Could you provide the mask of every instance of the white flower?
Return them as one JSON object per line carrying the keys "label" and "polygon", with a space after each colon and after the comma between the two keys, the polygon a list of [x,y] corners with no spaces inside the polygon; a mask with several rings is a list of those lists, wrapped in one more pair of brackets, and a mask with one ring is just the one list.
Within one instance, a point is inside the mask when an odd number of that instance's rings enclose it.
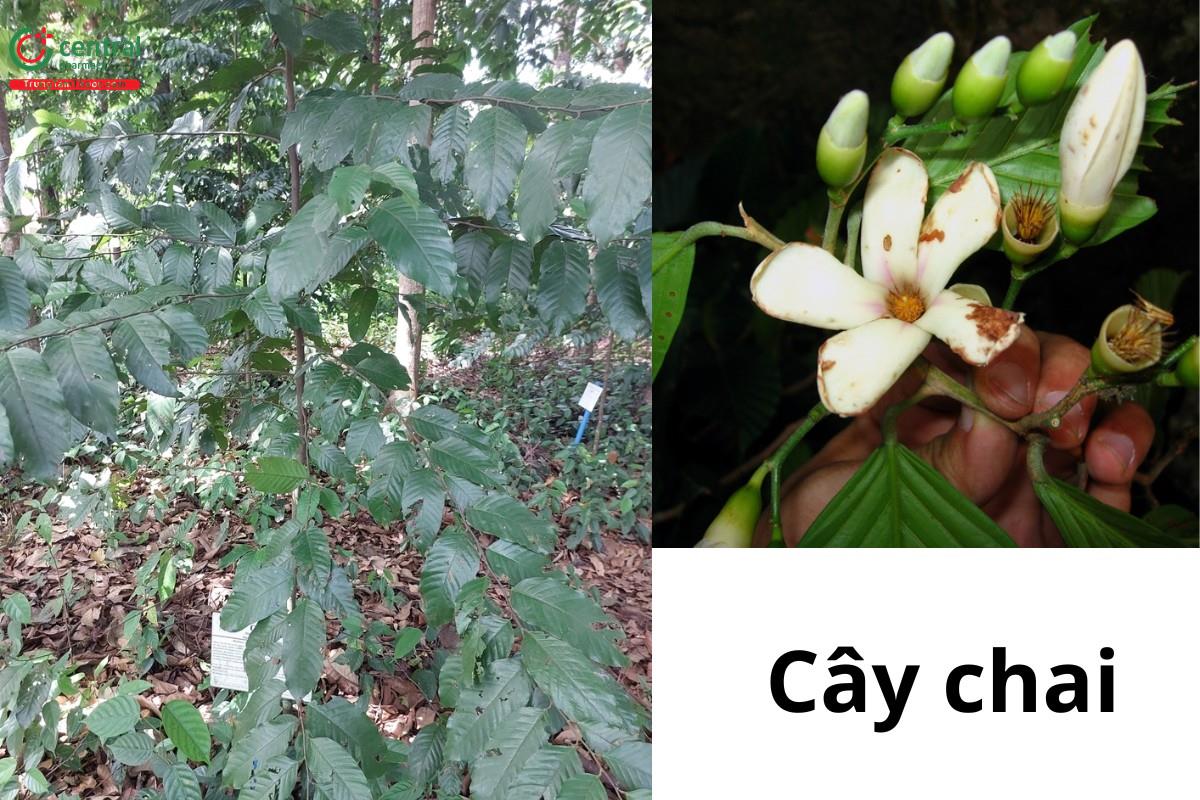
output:
{"label": "white flower", "polygon": [[1141,137],[1146,103],[1145,72],[1136,46],[1130,40],[1123,40],[1113,47],[1086,80],[1074,99],[1062,127],[1059,152],[1062,172],[1060,203],[1064,235],[1078,244],[1090,237],[1109,207],[1116,185],[1131,165]]}
{"label": "white flower", "polygon": [[866,188],[861,234],[862,276],[821,248],[799,243],[789,244],[762,261],[750,281],[754,301],[767,313],[781,319],[843,332],[823,343],[818,358],[818,385],[822,402],[832,411],[844,416],[860,414],[873,406],[920,354],[934,335],[972,365],[985,365],[1016,340],[1024,315],[999,309],[945,287],[959,264],[987,243],[998,228],[1001,210],[1000,193],[989,166],[972,162],[939,199],[922,224],[929,180],[922,161],[910,151],[894,148],[882,153]]}

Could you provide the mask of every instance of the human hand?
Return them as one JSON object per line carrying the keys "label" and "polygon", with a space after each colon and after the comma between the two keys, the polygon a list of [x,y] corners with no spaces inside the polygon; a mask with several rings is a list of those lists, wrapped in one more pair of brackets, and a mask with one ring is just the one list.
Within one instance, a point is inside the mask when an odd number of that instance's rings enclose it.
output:
{"label": "human hand", "polygon": [[[972,408],[935,398],[903,411],[897,422],[898,441],[913,449],[999,524],[1019,546],[1062,546],[1061,536],[1036,497],[1026,467],[1026,443],[1007,427]],[[1144,409],[1133,403],[1124,403],[1097,416],[1096,396],[1088,396],[1063,416],[1060,427],[1051,431],[1044,461],[1049,473],[1068,480],[1085,480],[1087,493],[1120,510],[1129,510],[1131,482],[1154,439],[1154,424]],[[1024,329],[1017,341],[985,368],[968,368],[938,342],[926,349],[926,358],[964,384],[972,387],[992,414],[1009,421],[1053,407],[1074,386],[1091,361],[1088,349],[1067,337]],[[868,412],[856,418],[784,484],[781,512],[785,542],[794,546],[828,503],[883,440],[880,424],[888,408],[913,394],[922,381],[918,371],[912,369]],[[769,539],[769,520],[763,519],[756,533],[756,544]]]}

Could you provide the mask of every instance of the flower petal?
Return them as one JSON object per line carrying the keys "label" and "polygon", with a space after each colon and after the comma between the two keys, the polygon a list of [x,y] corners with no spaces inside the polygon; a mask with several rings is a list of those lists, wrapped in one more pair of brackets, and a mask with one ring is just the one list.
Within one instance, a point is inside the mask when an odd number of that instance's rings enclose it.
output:
{"label": "flower petal", "polygon": [[754,301],[765,313],[778,318],[822,328],[840,330],[857,326],[878,318],[886,312],[886,289],[871,283],[822,248],[800,243],[791,243],[769,256],[759,265],[751,279],[751,290]]}
{"label": "flower petal", "polygon": [[921,229],[918,251],[918,284],[925,297],[934,297],[945,288],[957,267],[967,258],[985,245],[999,227],[1001,218],[1001,198],[994,175],[986,164],[972,162],[935,203]]}
{"label": "flower petal", "polygon": [[965,361],[976,366],[986,365],[1019,337],[1023,314],[996,308],[953,290],[945,290],[938,295],[925,313],[914,325],[940,339]]}
{"label": "flower petal", "polygon": [[821,399],[827,408],[843,417],[860,414],[871,408],[898,379],[929,342],[930,335],[917,326],[892,318],[882,318],[839,334],[826,341],[819,350],[818,386]]}
{"label": "flower petal", "polygon": [[871,281],[892,289],[916,285],[917,245],[928,189],[928,178],[923,162],[911,152],[898,147],[883,151],[871,174],[865,194],[861,236],[861,254],[864,276]]}

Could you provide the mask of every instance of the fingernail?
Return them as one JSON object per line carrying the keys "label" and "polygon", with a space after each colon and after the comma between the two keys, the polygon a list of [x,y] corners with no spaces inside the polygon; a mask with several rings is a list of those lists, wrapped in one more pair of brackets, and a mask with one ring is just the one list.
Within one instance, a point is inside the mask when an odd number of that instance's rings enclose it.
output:
{"label": "fingernail", "polygon": [[961,431],[967,432],[971,431],[974,425],[975,419],[975,412],[970,406],[962,405],[958,425]]}
{"label": "fingernail", "polygon": [[1123,435],[1114,433],[1106,433],[1102,440],[1102,446],[1109,451],[1122,467],[1122,475],[1128,475],[1133,468],[1136,455],[1135,447],[1131,439]]}
{"label": "fingernail", "polygon": [[1067,395],[1067,391],[1055,391],[1044,394],[1039,403],[1040,408],[1037,409],[1038,412],[1046,411],[1053,407]]}
{"label": "fingernail", "polygon": [[989,386],[996,392],[1007,398],[1011,404],[1022,409],[1029,408],[1031,392],[1030,384],[1025,370],[1015,363],[1007,362],[1001,362],[988,368],[986,373]]}

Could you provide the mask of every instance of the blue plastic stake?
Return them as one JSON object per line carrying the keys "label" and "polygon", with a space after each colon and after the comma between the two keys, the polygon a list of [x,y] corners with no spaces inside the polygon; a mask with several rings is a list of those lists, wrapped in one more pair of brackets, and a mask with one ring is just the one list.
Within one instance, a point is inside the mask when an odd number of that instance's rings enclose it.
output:
{"label": "blue plastic stake", "polygon": [[578,445],[581,443],[584,433],[591,415],[591,411],[585,409],[576,433],[573,444]]}

